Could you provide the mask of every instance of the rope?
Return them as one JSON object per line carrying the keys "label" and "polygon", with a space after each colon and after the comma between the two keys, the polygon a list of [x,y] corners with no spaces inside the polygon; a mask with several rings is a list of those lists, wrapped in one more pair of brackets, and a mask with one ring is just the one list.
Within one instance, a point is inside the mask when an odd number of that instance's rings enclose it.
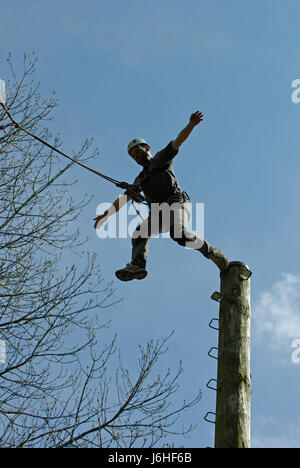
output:
{"label": "rope", "polygon": [[[16,128],[21,130],[33,138],[49,148],[87,170],[97,175],[114,184],[118,187],[121,187],[124,183],[93,169],[74,159],[69,156],[53,146],[32,133],[27,130],[18,124],[13,118],[3,102],[0,101],[1,105],[11,122],[5,125],[0,126],[0,130],[4,130],[10,126],[15,126]],[[140,203],[145,201],[144,197],[140,194],[134,191],[130,188],[126,188],[130,196],[131,195],[134,200]],[[140,217],[144,220],[137,209],[133,203],[133,205]]]}
{"label": "rope", "polygon": [[46,146],[60,154],[70,160],[84,168],[109,181],[115,184],[119,184],[120,182],[119,181],[108,176],[89,167],[75,160],[53,146],[27,130],[22,127],[14,120],[4,104],[0,102],[4,110],[8,116],[12,123],[2,126],[2,130],[11,125],[16,127]]}

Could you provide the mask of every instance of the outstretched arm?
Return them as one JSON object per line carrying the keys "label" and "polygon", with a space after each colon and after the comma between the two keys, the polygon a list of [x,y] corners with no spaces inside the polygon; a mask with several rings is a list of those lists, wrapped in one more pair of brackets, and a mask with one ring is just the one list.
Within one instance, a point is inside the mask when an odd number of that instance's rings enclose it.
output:
{"label": "outstretched arm", "polygon": [[117,187],[127,189],[125,193],[112,203],[111,207],[102,214],[94,218],[95,223],[94,224],[94,229],[99,229],[102,224],[112,215],[117,213],[120,209],[132,199],[138,202],[142,202],[145,198],[140,194],[138,192],[138,187],[133,184],[129,184],[125,182],[121,182],[117,184]]}
{"label": "outstretched arm", "polygon": [[197,111],[191,115],[190,118],[189,122],[185,128],[180,132],[176,139],[171,142],[172,146],[175,151],[179,149],[179,148],[182,144],[190,135],[195,126],[199,124],[203,119],[203,114],[199,111]]}
{"label": "outstretched arm", "polygon": [[121,196],[116,200],[115,200],[109,209],[105,211],[102,215],[97,216],[94,220],[95,221],[94,226],[95,229],[99,229],[101,225],[105,223],[110,216],[117,213],[123,206],[131,200],[131,199],[130,195],[125,195],[125,194]]}

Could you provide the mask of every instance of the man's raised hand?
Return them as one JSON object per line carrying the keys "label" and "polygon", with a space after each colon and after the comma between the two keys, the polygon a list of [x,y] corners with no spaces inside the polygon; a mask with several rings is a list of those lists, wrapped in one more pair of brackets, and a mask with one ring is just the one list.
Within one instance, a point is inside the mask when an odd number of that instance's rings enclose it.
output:
{"label": "man's raised hand", "polygon": [[190,123],[194,126],[198,125],[203,119],[203,113],[199,111],[197,111],[192,114],[191,113],[190,119]]}

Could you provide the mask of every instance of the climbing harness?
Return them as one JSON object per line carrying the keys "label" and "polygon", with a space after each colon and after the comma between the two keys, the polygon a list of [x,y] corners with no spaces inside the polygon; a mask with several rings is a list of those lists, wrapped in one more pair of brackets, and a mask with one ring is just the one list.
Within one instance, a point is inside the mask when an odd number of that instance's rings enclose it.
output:
{"label": "climbing harness", "polygon": [[[11,115],[4,103],[0,99],[0,103],[3,109],[12,123],[10,123],[0,126],[0,130],[4,130],[10,126],[15,126],[16,128],[21,130],[44,145],[68,159],[74,162],[74,163],[114,184],[118,187],[122,186],[123,183],[113,178],[91,168],[79,162],[72,158],[53,146],[32,133],[25,129],[16,122]],[[141,194],[137,193],[133,190],[131,188],[127,188],[128,193],[129,193],[133,200],[139,203],[145,202],[145,198]],[[135,209],[141,218],[144,220],[135,206],[133,202],[132,202]]]}

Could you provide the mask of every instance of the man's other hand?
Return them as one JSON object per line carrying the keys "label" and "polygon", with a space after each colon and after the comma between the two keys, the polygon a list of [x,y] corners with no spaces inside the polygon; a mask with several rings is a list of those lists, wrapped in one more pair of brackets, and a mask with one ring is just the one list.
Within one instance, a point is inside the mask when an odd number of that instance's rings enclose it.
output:
{"label": "man's other hand", "polygon": [[104,223],[108,218],[108,213],[107,211],[93,219],[94,221],[95,219],[94,227],[95,229],[99,229]]}

